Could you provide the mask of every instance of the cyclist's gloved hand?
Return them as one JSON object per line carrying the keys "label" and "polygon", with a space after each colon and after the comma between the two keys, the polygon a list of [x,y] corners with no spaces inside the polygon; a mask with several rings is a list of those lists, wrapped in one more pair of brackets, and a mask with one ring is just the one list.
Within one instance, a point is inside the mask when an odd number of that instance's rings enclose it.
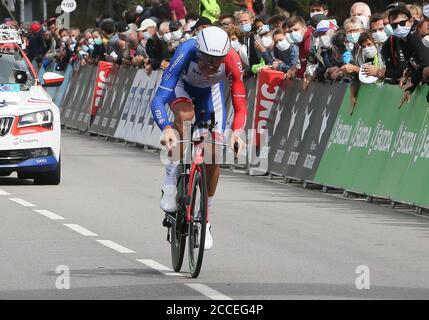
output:
{"label": "cyclist's gloved hand", "polygon": [[173,147],[175,147],[177,144],[177,138],[175,134],[175,132],[173,128],[169,126],[167,126],[163,131],[163,133],[161,139],[161,144],[165,146],[169,152]]}

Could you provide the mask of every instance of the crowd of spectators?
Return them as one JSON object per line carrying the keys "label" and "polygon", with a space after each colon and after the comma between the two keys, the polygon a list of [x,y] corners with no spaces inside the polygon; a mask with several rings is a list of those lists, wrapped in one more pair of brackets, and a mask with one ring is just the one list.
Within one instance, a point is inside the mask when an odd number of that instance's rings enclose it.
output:
{"label": "crowd of spectators", "polygon": [[200,0],[200,11],[198,15],[188,13],[182,0],[145,0],[142,5],[135,6],[122,13],[122,21],[115,21],[105,14],[97,18],[95,27],[83,31],[78,28],[62,29],[54,18],[47,21],[42,25],[36,21],[31,24],[27,49],[28,55],[38,66],[45,66],[55,60],[59,71],[69,63],[84,65],[104,61],[109,61],[123,66],[144,68],[149,76],[154,70],[165,69],[178,46],[194,36],[202,29],[213,24],[223,28],[229,34],[232,46],[238,53],[243,63],[245,78],[253,77],[266,68],[281,71],[287,79],[302,78],[305,89],[311,81],[349,81],[352,85],[352,103],[353,107],[360,82],[369,83],[385,82],[400,85],[404,92],[401,106],[408,101],[416,87],[429,81],[429,0],[425,0],[418,4],[408,5],[402,2],[393,2],[382,12],[374,13],[365,2],[356,2],[350,9],[350,17],[339,24],[326,0],[310,0],[308,16],[297,16],[281,5],[283,1],[278,0],[278,14],[273,16],[266,16],[265,1],[233,0],[241,9],[236,12],[222,12],[216,0]]}

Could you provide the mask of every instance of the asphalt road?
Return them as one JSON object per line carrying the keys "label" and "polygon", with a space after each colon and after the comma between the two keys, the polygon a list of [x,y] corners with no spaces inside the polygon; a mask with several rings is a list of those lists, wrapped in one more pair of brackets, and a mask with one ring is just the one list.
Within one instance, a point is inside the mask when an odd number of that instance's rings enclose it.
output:
{"label": "asphalt road", "polygon": [[[198,279],[190,279],[186,263],[181,274],[171,272],[170,249],[166,239],[166,231],[161,224],[163,216],[159,209],[160,188],[164,172],[157,153],[66,131],[62,143],[63,178],[61,186],[34,186],[31,181],[13,178],[0,178],[0,299],[165,299],[170,300],[203,299],[429,299],[429,221],[427,216],[415,216],[409,208],[392,210],[385,204],[367,204],[361,199],[347,200],[336,194],[325,194],[315,190],[306,190],[297,185],[286,185],[279,181],[271,181],[228,171],[223,172],[215,204],[215,213],[212,218],[215,247],[206,253],[202,271]],[[370,286],[363,290],[356,282]]]}

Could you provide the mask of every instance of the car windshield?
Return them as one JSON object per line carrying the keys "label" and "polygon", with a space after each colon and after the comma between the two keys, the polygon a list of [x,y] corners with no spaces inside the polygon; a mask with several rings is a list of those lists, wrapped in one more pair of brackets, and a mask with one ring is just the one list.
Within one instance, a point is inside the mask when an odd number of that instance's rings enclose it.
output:
{"label": "car windshield", "polygon": [[0,47],[0,84],[16,84],[20,85],[20,90],[29,90],[35,83],[35,79],[31,72],[29,67],[26,61],[22,55],[20,51],[12,47],[8,47]]}

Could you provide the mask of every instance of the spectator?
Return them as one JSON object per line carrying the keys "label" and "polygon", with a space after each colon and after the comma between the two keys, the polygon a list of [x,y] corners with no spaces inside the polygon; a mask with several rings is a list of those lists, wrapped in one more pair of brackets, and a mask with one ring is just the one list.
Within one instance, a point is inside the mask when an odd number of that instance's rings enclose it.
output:
{"label": "spectator", "polygon": [[310,13],[310,17],[312,17],[316,15],[322,14],[326,16],[330,15],[329,14],[328,6],[326,0],[311,0],[309,4]]}
{"label": "spectator", "polygon": [[288,71],[288,77],[291,78],[297,77],[299,78],[303,78],[306,71],[308,59],[310,54],[311,43],[311,39],[313,34],[314,29],[311,27],[307,27],[305,21],[302,17],[298,16],[292,16],[288,21],[288,27],[292,41],[299,47],[299,67],[296,67]]}
{"label": "spectator", "polygon": [[197,21],[193,28],[193,30],[197,33],[203,29],[212,25],[212,24],[211,20],[206,17],[200,17]]}
{"label": "spectator", "polygon": [[152,18],[155,17],[161,21],[166,20],[171,21],[172,19],[172,13],[168,3],[170,1],[168,0],[152,0]]}
{"label": "spectator", "polygon": [[261,64],[262,55],[256,48],[256,40],[255,36],[254,29],[255,16],[250,12],[246,10],[236,12],[236,19],[240,29],[243,35],[243,42],[244,48],[242,48],[240,52],[240,56],[245,65],[244,68],[244,77],[247,78],[254,76],[254,70],[253,66]]}
{"label": "spectator", "polygon": [[380,51],[381,51],[382,45],[388,40],[388,36],[385,30],[384,19],[384,15],[382,14],[376,13],[371,16],[370,23],[370,30],[374,39],[378,46],[379,50]]}
{"label": "spectator", "polygon": [[361,19],[354,16],[344,21],[344,29],[346,33],[347,37],[347,50],[352,53],[352,61],[342,67],[342,71],[351,76],[355,76],[360,72],[360,67],[364,61],[363,54],[358,42],[361,35],[365,30]]}
{"label": "spectator", "polygon": [[389,20],[396,35],[391,37],[385,44],[382,50],[383,60],[385,61],[386,67],[385,78],[392,83],[399,83],[404,73],[407,68],[408,62],[411,58],[409,48],[404,38],[407,37],[411,30],[411,14],[405,6],[399,6],[390,10],[389,15]]}
{"label": "spectator", "polygon": [[318,39],[315,46],[313,46],[309,59],[309,61],[306,72],[306,78],[307,82],[306,85],[308,85],[308,79],[322,81],[328,80],[331,81],[335,81],[340,79],[340,69],[343,65],[342,56],[337,54],[337,53],[333,48],[333,38],[337,29],[336,25],[331,20],[323,20],[316,26],[316,35]]}
{"label": "spectator", "polygon": [[219,19],[220,15],[220,8],[216,0],[200,0],[200,16],[208,18],[211,22],[212,23],[213,23]]}
{"label": "spectator", "polygon": [[412,17],[412,21],[413,23],[417,21],[418,22],[420,22],[422,20],[423,14],[422,7],[414,4],[409,4],[411,5],[406,5],[407,9],[409,9],[411,13]]}
{"label": "spectator", "polygon": [[171,56],[167,43],[156,36],[157,30],[155,22],[150,19],[146,19],[148,20],[143,21],[141,26],[139,30],[144,32],[147,30],[149,38],[147,40],[146,46],[146,50],[148,58],[145,62],[145,72],[149,75],[154,71],[159,69],[164,66]]}
{"label": "spectator", "polygon": [[31,24],[30,28],[29,45],[27,49],[28,58],[38,70],[41,66],[42,60],[44,52],[44,47],[43,34],[42,25],[36,21]]}
{"label": "spectator", "polygon": [[220,27],[225,28],[226,28],[230,27],[234,25],[234,16],[230,15],[222,15],[219,19],[219,23]]}
{"label": "spectator", "polygon": [[102,35],[100,30],[97,29],[92,32],[92,36],[94,40],[94,49],[92,53],[92,58],[94,61],[96,63],[100,61],[106,61],[105,55],[107,52],[105,47],[103,43]]}
{"label": "spectator", "polygon": [[186,24],[186,22],[185,18],[187,14],[187,11],[184,3],[183,0],[170,0],[169,5],[170,9],[172,13],[172,17],[173,21],[177,20],[181,22],[182,26]]}
{"label": "spectator", "polygon": [[134,7],[125,12],[124,19],[132,31],[136,32],[138,28],[137,24],[136,23],[137,19],[136,8]]}
{"label": "spectator", "polygon": [[276,29],[273,34],[273,38],[275,46],[274,49],[274,60],[272,64],[272,69],[280,71],[287,73],[291,69],[297,65],[299,61],[299,49],[295,44],[291,43],[292,41],[286,37],[285,33],[280,29]]}
{"label": "spectator", "polygon": [[268,24],[274,29],[278,29],[282,28],[283,23],[285,20],[284,16],[280,15],[275,15],[269,19]]}
{"label": "spectator", "polygon": [[365,32],[360,35],[359,41],[359,45],[362,49],[362,53],[364,58],[364,62],[362,66],[364,75],[369,76],[375,77],[379,79],[383,79],[385,74],[385,65],[381,54],[381,50],[379,50],[379,45],[373,36],[371,32]]}
{"label": "spectator", "polygon": [[362,2],[357,2],[352,5],[350,12],[350,16],[352,17],[356,17],[361,20],[361,21],[365,30],[369,29],[369,19],[372,13],[370,8],[366,3]]}

